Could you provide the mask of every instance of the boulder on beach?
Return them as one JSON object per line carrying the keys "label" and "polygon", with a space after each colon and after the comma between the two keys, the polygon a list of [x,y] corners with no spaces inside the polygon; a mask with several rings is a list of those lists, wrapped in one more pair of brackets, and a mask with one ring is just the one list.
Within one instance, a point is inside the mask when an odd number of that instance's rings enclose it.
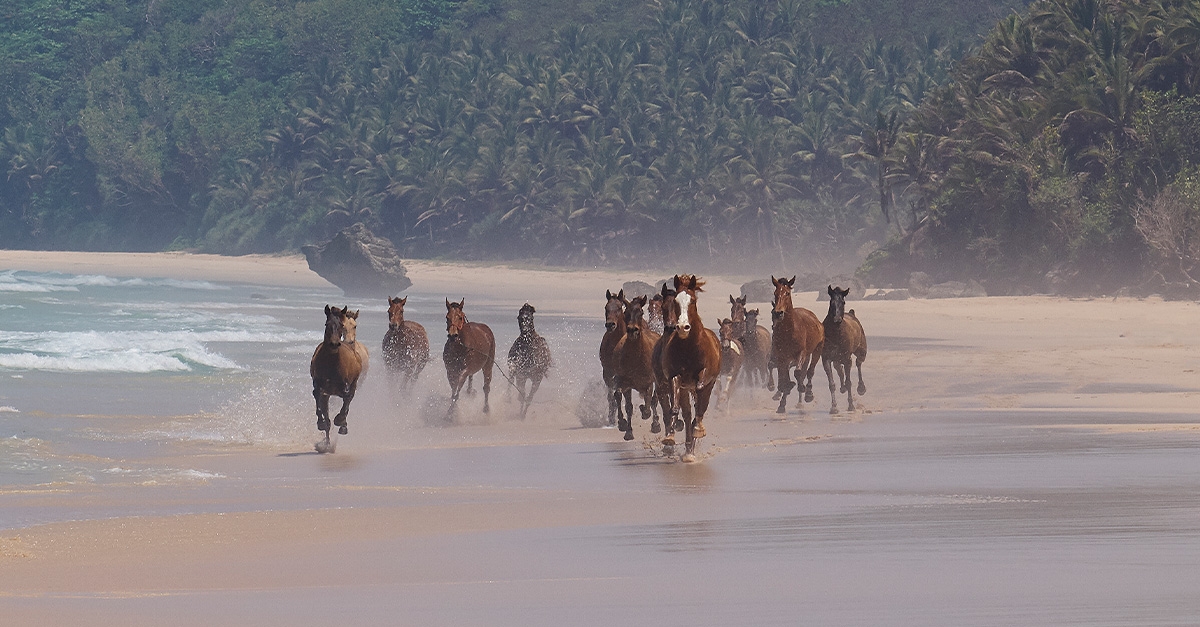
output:
{"label": "boulder on beach", "polygon": [[372,233],[361,222],[340,231],[329,241],[319,245],[307,245],[301,247],[310,268],[320,276],[342,289],[346,296],[382,298],[398,294],[411,287],[412,283],[408,278],[402,260],[391,242]]}

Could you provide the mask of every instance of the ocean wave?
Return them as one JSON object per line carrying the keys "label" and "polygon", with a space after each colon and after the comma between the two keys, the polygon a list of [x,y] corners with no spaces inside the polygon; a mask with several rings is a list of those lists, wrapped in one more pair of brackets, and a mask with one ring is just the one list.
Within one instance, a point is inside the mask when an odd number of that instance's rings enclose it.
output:
{"label": "ocean wave", "polygon": [[119,278],[103,275],[81,274],[67,274],[54,272],[44,273],[8,270],[0,273],[0,292],[41,292],[78,291],[82,287],[150,287],[168,287],[177,289],[211,291],[230,289],[230,287],[202,280],[184,280],[164,278]]}
{"label": "ocean wave", "polygon": [[20,413],[20,411],[14,407],[10,406],[0,406],[0,413]]}

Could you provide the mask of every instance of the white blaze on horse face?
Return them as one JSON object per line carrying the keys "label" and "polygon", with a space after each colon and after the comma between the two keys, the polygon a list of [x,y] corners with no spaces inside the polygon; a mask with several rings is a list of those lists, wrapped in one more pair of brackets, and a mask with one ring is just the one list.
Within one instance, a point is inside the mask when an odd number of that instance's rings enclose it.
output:
{"label": "white blaze on horse face", "polygon": [[676,296],[676,300],[680,309],[680,314],[679,318],[678,331],[682,332],[680,337],[686,337],[687,332],[691,331],[692,323],[689,314],[691,299],[690,293],[686,291],[682,291]]}

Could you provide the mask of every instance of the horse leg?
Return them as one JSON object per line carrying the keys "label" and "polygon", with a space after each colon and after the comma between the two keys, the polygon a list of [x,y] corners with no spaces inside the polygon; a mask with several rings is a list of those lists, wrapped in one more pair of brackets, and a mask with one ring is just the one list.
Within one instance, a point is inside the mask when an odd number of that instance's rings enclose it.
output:
{"label": "horse leg", "polygon": [[860,396],[866,394],[866,387],[863,381],[861,366],[864,357],[856,354],[855,363],[858,373],[858,386],[857,391]]}
{"label": "horse leg", "polygon": [[464,383],[466,381],[467,377],[465,372],[461,371],[457,373],[447,373],[447,377],[451,388],[451,403],[457,403],[461,391]]}
{"label": "horse leg", "polygon": [[642,420],[650,419],[652,414],[653,400],[653,385],[652,383],[638,390],[639,395],[641,396],[642,404],[638,405]]}
{"label": "horse leg", "polygon": [[625,432],[630,429],[629,421],[625,415],[622,401],[624,392],[619,388],[615,388],[612,394],[613,402],[616,407],[617,425],[618,431]]}
{"label": "horse leg", "polygon": [[484,366],[483,377],[483,387],[482,387],[485,399],[483,409],[484,414],[490,413],[489,400],[489,395],[491,387],[492,371],[491,363]]}
{"label": "horse leg", "polygon": [[678,405],[681,410],[684,422],[685,436],[685,452],[680,461],[689,462],[695,462],[695,457],[694,453],[695,445],[695,424],[693,420],[690,394],[687,390],[681,388],[676,396]]}
{"label": "horse leg", "polygon": [[539,374],[536,374],[532,377],[530,389],[526,397],[526,412],[527,412],[532,403],[534,396],[539,388],[542,381],[543,375]]}
{"label": "horse leg", "polygon": [[633,405],[632,401],[633,393],[633,388],[625,388],[622,393],[624,394],[625,428],[624,439],[627,441],[635,439],[632,432],[632,419]]}
{"label": "horse leg", "polygon": [[696,390],[695,399],[695,416],[693,422],[693,433],[695,438],[703,438],[706,434],[706,430],[703,423],[704,417],[709,406],[710,399],[714,388],[715,382]]}
{"label": "horse leg", "polygon": [[822,356],[822,366],[827,376],[829,389],[831,396],[831,403],[830,414],[837,414],[839,411],[837,406],[835,389],[836,385],[834,378],[833,368],[831,368],[831,361],[829,358]]}
{"label": "horse leg", "polygon": [[847,397],[847,410],[853,412],[855,409],[853,398],[853,388],[851,384],[851,370],[852,366],[848,358],[841,366],[843,373],[844,371],[845,390]]}
{"label": "horse leg", "polygon": [[323,392],[319,385],[314,385],[313,395],[316,403],[317,426],[318,430],[326,432],[327,436],[330,429],[328,414],[328,395]]}
{"label": "horse leg", "polygon": [[778,397],[779,403],[777,410],[777,414],[786,414],[786,408],[787,398],[794,385],[789,374],[787,365],[778,366],[777,381],[778,379],[778,390],[776,396]]}
{"label": "horse leg", "polygon": [[342,407],[334,419],[333,424],[339,427],[339,435],[345,435],[348,433],[347,420],[348,412],[350,404],[354,396],[356,384],[350,384],[348,393],[343,397]]}
{"label": "horse leg", "polygon": [[813,402],[814,399],[812,383],[817,362],[822,352],[820,349],[809,353],[807,358],[802,364],[803,370],[798,373],[805,378],[804,388],[805,392],[804,399],[805,402]]}

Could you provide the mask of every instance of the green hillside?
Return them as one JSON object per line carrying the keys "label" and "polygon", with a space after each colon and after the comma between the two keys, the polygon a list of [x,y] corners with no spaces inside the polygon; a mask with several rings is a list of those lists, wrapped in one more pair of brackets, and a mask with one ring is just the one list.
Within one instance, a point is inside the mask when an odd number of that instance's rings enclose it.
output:
{"label": "green hillside", "polygon": [[1041,0],[1033,3],[870,0],[591,2],[552,3],[503,0],[10,0],[0,8],[0,165],[0,246],[139,250],[172,247],[231,253],[289,250],[360,220],[411,255],[598,263],[686,255],[696,259],[753,258],[765,266],[849,264],[878,247],[864,271],[883,282],[920,268],[944,277],[978,277],[994,290],[1083,289],[1152,281],[1194,285],[1200,257],[1196,175],[1199,9],[1192,3],[1155,1]]}

